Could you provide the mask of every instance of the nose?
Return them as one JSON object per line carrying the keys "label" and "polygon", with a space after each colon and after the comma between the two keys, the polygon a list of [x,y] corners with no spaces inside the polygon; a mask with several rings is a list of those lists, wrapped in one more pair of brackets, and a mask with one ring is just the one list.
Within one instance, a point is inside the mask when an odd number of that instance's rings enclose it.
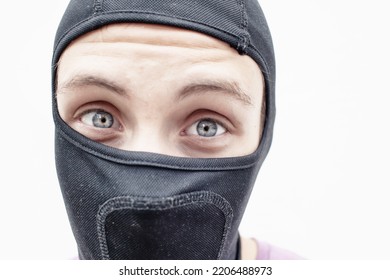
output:
{"label": "nose", "polygon": [[126,134],[123,144],[121,148],[125,150],[132,151],[138,151],[155,153],[176,156],[180,155],[176,149],[174,143],[170,142],[167,135],[160,133],[157,129],[149,128],[144,128]]}

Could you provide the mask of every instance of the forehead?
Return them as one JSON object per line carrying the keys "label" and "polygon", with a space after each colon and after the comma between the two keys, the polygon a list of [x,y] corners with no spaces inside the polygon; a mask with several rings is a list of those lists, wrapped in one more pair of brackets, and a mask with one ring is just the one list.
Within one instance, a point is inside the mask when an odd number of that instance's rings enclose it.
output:
{"label": "forehead", "polygon": [[124,61],[130,61],[134,63],[147,60],[151,61],[153,60],[160,63],[169,60],[176,65],[188,62],[217,61],[235,58],[236,59],[240,57],[236,51],[227,44],[219,40],[201,33],[167,26],[146,24],[123,23],[121,24],[112,24],[90,32],[78,38],[70,44],[60,58],[60,64],[68,57],[94,56],[100,59],[103,57],[110,58],[111,64],[118,58]]}
{"label": "forehead", "polygon": [[154,74],[160,80],[170,80],[178,84],[177,80],[200,79],[204,77],[211,77],[220,80],[225,79],[240,84],[244,91],[251,91],[258,95],[263,90],[263,77],[257,64],[248,55],[241,55],[226,43],[215,38],[198,32],[167,26],[150,24],[128,23],[122,23],[108,25],[79,37],[70,44],[63,53],[59,62],[58,76],[59,82],[70,79],[76,75],[91,71],[101,75],[124,79],[123,72],[131,76],[133,85],[136,81],[143,82],[148,79],[138,73],[144,71],[150,79]]}
{"label": "forehead", "polygon": [[138,43],[165,46],[171,46],[195,48],[208,48],[223,49],[235,52],[228,44],[215,38],[202,33],[170,26],[153,24],[133,23],[119,23],[115,24],[111,24],[90,32],[76,39],[72,44],[77,43],[119,42]]}
{"label": "forehead", "polygon": [[113,56],[118,55],[126,57],[132,54],[129,50],[138,46],[137,52],[146,55],[153,56],[154,54],[182,58],[184,55],[188,61],[193,57],[198,60],[203,57],[204,61],[208,60],[212,61],[225,60],[236,60],[236,66],[241,64],[247,67],[252,67],[259,71],[257,64],[248,55],[239,55],[237,51],[224,42],[208,35],[194,31],[168,26],[152,24],[132,23],[119,23],[117,24],[111,24],[90,32],[76,39],[66,48],[59,61],[59,64],[65,58],[70,55],[92,54],[93,52],[104,55],[104,52],[111,52]]}

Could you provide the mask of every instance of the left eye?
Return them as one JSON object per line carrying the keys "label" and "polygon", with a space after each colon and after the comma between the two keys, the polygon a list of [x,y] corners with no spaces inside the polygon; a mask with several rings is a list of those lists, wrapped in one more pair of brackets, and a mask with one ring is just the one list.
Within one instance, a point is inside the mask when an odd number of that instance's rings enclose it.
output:
{"label": "left eye", "polygon": [[214,120],[212,119],[203,119],[196,122],[189,127],[186,131],[189,134],[194,135],[198,135],[204,137],[212,137],[217,136],[226,132],[226,129],[221,125]]}
{"label": "left eye", "polygon": [[113,116],[109,113],[102,110],[92,110],[82,115],[81,120],[85,124],[99,128],[110,128],[114,125],[114,120]]}

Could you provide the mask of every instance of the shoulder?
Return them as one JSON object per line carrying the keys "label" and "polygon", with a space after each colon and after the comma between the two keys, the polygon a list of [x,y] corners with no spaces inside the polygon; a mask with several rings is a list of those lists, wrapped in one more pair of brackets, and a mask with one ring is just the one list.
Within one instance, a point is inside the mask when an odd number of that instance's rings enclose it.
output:
{"label": "shoulder", "polygon": [[245,260],[303,260],[304,258],[291,251],[284,249],[264,241],[261,241],[254,238],[241,238],[241,258]]}
{"label": "shoulder", "polygon": [[267,242],[263,241],[260,241],[256,239],[252,238],[252,240],[256,243],[257,247],[257,251],[256,258],[258,260],[303,260],[304,258],[290,251],[271,244]]}

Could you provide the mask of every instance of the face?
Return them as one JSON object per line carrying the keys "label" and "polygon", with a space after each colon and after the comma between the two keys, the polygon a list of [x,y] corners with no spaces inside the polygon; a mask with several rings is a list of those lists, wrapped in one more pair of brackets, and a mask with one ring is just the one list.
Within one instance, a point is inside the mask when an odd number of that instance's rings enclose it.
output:
{"label": "face", "polygon": [[165,26],[142,24],[113,24],[87,34],[74,41],[61,56],[57,74],[57,99],[60,116],[71,127],[88,138],[106,145],[125,150],[151,152],[175,156],[208,158],[240,156],[254,152],[258,146],[261,136],[261,111],[263,100],[263,79],[259,66],[248,56],[239,54],[226,43],[200,33]]}

